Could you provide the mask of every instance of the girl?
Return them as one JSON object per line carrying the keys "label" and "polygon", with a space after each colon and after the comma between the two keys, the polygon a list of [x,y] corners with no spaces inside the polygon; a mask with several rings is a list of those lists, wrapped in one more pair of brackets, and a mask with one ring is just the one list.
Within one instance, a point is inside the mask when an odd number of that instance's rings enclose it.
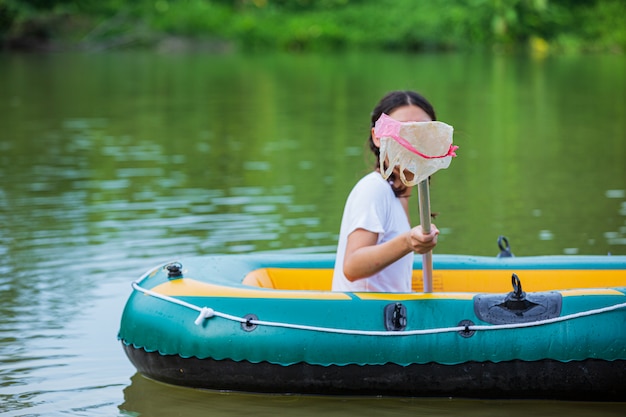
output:
{"label": "girl", "polygon": [[379,162],[380,140],[374,133],[374,124],[383,113],[400,122],[424,122],[437,120],[431,104],[423,96],[411,91],[393,91],[382,98],[372,113],[369,143],[370,148],[376,156],[376,169],[361,179],[352,190],[347,200],[342,219],[332,286],[333,291],[410,292],[413,260],[414,253],[425,253],[433,249],[437,242],[438,229],[432,224],[430,234],[424,234],[420,225],[411,229],[409,221],[408,199],[411,194],[411,188],[407,187],[400,181],[397,167],[387,180],[383,179]]}

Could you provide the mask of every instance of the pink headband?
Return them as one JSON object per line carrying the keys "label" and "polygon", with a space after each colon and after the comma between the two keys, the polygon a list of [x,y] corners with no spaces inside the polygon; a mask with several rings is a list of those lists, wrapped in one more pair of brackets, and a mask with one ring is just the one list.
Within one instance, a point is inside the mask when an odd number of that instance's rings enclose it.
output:
{"label": "pink headband", "polygon": [[418,123],[416,122],[400,122],[383,113],[375,123],[374,132],[377,137],[390,137],[392,138],[403,147],[409,151],[425,159],[435,159],[449,157],[455,157],[457,156],[455,152],[459,147],[451,144],[446,154],[443,155],[433,156],[426,155],[420,152],[411,145],[406,139],[402,138],[399,134],[401,128],[404,123]]}

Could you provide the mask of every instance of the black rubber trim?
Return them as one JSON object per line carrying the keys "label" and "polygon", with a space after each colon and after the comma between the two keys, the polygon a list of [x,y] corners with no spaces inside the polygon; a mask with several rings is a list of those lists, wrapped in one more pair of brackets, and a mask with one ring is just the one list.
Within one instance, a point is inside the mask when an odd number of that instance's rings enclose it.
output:
{"label": "black rubber trim", "polygon": [[396,364],[368,365],[323,366],[300,363],[288,366],[277,365],[266,362],[254,363],[243,361],[183,358],[178,355],[162,355],[157,352],[149,352],[122,343],[126,354],[140,373],[154,380],[181,386],[220,390],[272,393],[299,393],[304,394],[433,397],[500,398],[522,398],[594,401],[623,401],[626,397],[626,360],[608,361],[595,359],[567,362],[544,360],[529,362],[518,360],[502,362],[469,362],[457,365],[447,365],[432,363],[401,366]]}

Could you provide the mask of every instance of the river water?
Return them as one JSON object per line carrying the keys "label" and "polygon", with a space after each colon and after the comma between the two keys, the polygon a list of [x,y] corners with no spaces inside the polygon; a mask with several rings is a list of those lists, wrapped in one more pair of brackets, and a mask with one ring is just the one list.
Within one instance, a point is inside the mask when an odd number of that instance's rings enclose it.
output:
{"label": "river water", "polygon": [[8,416],[225,416],[254,415],[515,416],[624,416],[626,404],[442,399],[345,398],[206,392],[163,385],[137,376],[116,339],[120,316],[132,281],[151,266],[182,256],[263,251],[334,252],[343,204],[352,185],[373,163],[364,146],[370,110],[386,90],[407,88],[419,90],[435,104],[439,119],[454,126],[458,155],[449,169],[433,176],[430,203],[442,232],[436,252],[495,256],[497,236],[506,234],[516,256],[560,254],[626,254],[626,57],[617,55],[533,58],[477,54],[408,55],[359,53],[340,55],[259,55],[133,52],[0,55],[0,278],[0,414]]}

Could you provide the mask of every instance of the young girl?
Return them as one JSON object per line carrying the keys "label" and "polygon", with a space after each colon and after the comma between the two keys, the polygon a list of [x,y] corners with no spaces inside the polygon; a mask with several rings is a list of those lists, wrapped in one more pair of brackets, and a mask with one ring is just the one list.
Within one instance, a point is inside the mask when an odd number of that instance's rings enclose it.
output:
{"label": "young girl", "polygon": [[401,182],[398,167],[387,180],[383,179],[379,162],[380,140],[374,133],[374,125],[383,113],[400,122],[424,122],[437,120],[431,104],[423,96],[411,91],[393,91],[382,98],[372,113],[369,145],[376,157],[375,171],[368,174],[355,185],[348,197],[344,210],[340,231],[332,288],[337,291],[410,292],[414,253],[425,253],[433,249],[437,242],[438,229],[432,224],[430,234],[424,234],[420,226],[411,228],[409,221],[408,199],[411,194],[411,188],[407,187]]}

